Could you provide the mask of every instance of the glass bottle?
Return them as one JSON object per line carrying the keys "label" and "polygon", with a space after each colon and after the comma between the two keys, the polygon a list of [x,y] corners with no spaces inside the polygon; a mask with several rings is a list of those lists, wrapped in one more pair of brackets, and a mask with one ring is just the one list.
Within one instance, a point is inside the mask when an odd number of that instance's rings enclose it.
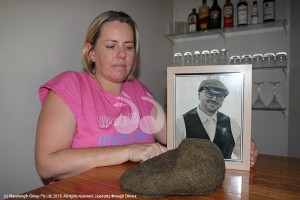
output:
{"label": "glass bottle", "polygon": [[253,60],[252,56],[250,55],[242,55],[241,58],[241,64],[252,64]]}
{"label": "glass bottle", "polygon": [[193,8],[192,12],[188,17],[188,32],[197,32],[198,30],[198,15],[196,11],[196,8]]}
{"label": "glass bottle", "polygon": [[274,67],[275,65],[276,55],[273,53],[265,53],[264,56],[264,67]]}
{"label": "glass bottle", "polygon": [[207,50],[203,50],[201,54],[201,65],[205,65],[203,66],[209,65],[210,57],[210,52]]}
{"label": "glass bottle", "polygon": [[182,53],[178,53],[180,52],[176,53],[175,52],[173,59],[173,65],[176,66],[182,66],[183,64],[183,60]]}
{"label": "glass bottle", "polygon": [[287,53],[285,52],[280,52],[276,53],[276,62],[277,66],[286,66],[287,64]]}
{"label": "glass bottle", "polygon": [[237,24],[238,26],[243,25],[247,25],[248,23],[248,3],[244,0],[240,0],[237,6]]}
{"label": "glass bottle", "polygon": [[193,57],[191,52],[185,52],[184,55],[184,66],[192,66],[193,64]]}
{"label": "glass bottle", "polygon": [[253,24],[257,24],[259,20],[259,14],[258,10],[257,1],[253,1],[253,4],[251,18],[251,23]]}
{"label": "glass bottle", "polygon": [[228,63],[228,53],[227,49],[221,49],[220,52],[220,61],[219,61],[221,65],[227,65]]}
{"label": "glass bottle", "polygon": [[208,29],[209,17],[209,6],[207,4],[207,0],[202,0],[202,4],[199,8],[199,30],[206,30]]}
{"label": "glass bottle", "polygon": [[210,65],[219,65],[220,58],[220,54],[219,50],[215,49],[213,49],[212,51],[211,49],[210,56]]}
{"label": "glass bottle", "polygon": [[201,52],[199,51],[195,51],[193,54],[193,66],[200,66],[201,64]]}
{"label": "glass bottle", "polygon": [[223,12],[224,12],[223,16],[223,20],[224,28],[227,27],[233,27],[234,19],[233,21],[234,13],[233,15],[234,11],[233,5],[230,0],[226,0],[226,2],[223,7]]}
{"label": "glass bottle", "polygon": [[233,65],[239,65],[240,63],[240,56],[236,55],[232,56],[230,58],[230,64]]}
{"label": "glass bottle", "polygon": [[275,19],[275,0],[264,0],[263,3],[263,21],[265,22],[274,21]]}
{"label": "glass bottle", "polygon": [[253,57],[253,68],[262,67],[263,67],[263,62],[264,64],[263,60],[264,62],[264,58],[263,54],[255,54],[251,57]]}
{"label": "glass bottle", "polygon": [[209,11],[209,29],[220,29],[221,27],[222,10],[219,6],[217,0],[214,0],[213,3],[213,4]]}

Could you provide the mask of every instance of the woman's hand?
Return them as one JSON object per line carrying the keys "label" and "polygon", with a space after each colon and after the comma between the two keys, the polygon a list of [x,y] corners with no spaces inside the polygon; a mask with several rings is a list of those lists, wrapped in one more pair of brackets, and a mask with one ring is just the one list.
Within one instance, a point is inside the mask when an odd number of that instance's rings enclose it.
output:
{"label": "woman's hand", "polygon": [[144,144],[133,144],[128,146],[128,158],[130,161],[137,162],[145,161],[149,159],[159,155],[167,151],[167,150],[168,149],[157,142],[156,143]]}
{"label": "woman's hand", "polygon": [[256,159],[259,154],[259,152],[257,148],[256,150],[256,145],[254,140],[251,140],[251,145],[250,160],[250,167],[253,167],[255,165]]}

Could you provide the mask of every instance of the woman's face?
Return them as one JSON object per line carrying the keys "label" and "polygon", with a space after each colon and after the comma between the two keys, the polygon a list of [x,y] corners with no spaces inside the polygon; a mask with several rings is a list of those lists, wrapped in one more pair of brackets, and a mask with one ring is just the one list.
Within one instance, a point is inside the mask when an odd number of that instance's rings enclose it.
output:
{"label": "woman's face", "polygon": [[126,80],[128,76],[131,71],[132,67],[135,57],[135,53],[134,34],[131,27],[126,23],[122,23],[118,21],[106,22],[102,27],[100,35],[93,50],[89,54],[91,60],[95,61],[96,73],[97,77],[101,79],[105,79],[107,81],[117,83],[121,83]]}

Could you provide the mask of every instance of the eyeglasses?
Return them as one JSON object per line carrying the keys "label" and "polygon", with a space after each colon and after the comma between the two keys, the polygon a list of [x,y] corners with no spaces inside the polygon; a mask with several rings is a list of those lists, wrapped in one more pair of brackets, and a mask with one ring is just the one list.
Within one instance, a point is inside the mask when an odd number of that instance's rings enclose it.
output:
{"label": "eyeglasses", "polygon": [[211,99],[215,96],[216,96],[216,99],[220,101],[223,101],[225,99],[225,95],[223,94],[216,94],[210,91],[205,91],[205,96]]}

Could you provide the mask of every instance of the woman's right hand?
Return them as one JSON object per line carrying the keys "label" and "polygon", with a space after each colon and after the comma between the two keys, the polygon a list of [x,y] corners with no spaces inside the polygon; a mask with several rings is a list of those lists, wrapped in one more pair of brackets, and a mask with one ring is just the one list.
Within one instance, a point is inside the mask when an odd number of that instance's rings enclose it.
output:
{"label": "woman's right hand", "polygon": [[128,146],[128,154],[129,158],[128,159],[133,162],[138,162],[145,161],[149,159],[159,155],[167,151],[167,150],[168,149],[157,142],[156,143],[140,144],[133,144]]}

